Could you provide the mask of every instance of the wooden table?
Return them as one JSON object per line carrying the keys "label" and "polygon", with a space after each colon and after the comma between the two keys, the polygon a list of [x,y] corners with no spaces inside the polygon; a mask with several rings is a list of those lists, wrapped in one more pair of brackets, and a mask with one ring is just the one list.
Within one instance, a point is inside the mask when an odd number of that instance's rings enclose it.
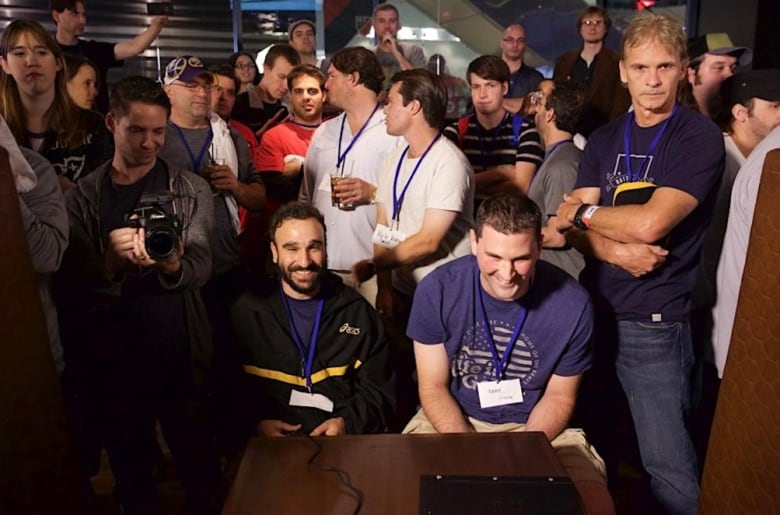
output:
{"label": "wooden table", "polygon": [[[361,514],[413,515],[418,513],[420,475],[452,475],[566,477],[566,473],[544,434],[539,432],[441,435],[437,434],[406,435],[394,434],[372,435],[354,435],[316,438],[322,449],[314,461],[318,465],[337,468],[348,473],[352,484],[366,495]],[[307,463],[316,450],[315,444],[305,437],[255,438],[250,441],[224,508],[223,515],[252,514],[297,515],[327,514],[331,515],[352,514],[356,505],[356,496],[342,484],[334,473],[325,471]]]}

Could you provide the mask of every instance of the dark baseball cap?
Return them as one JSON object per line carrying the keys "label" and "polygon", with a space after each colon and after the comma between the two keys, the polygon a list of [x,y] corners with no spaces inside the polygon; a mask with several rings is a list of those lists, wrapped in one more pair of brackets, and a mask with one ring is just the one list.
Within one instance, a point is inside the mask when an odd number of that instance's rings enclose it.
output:
{"label": "dark baseball cap", "polygon": [[297,27],[303,24],[309,25],[316,35],[316,27],[313,21],[306,19],[299,19],[289,24],[288,29],[288,34],[291,38],[292,34]]}
{"label": "dark baseball cap", "polygon": [[218,84],[216,77],[209,71],[198,57],[186,55],[172,59],[165,68],[164,84],[168,85],[176,81],[189,82],[201,76],[205,76],[214,85]]}
{"label": "dark baseball cap", "polygon": [[757,98],[771,102],[776,102],[780,101],[780,70],[776,69],[763,69],[739,73],[725,79],[721,85],[720,91],[721,97],[726,106],[730,107],[738,103],[743,105],[753,98]]}
{"label": "dark baseball cap", "polygon": [[752,50],[748,48],[734,45],[727,33],[708,33],[688,40],[688,54],[691,61],[697,60],[706,54],[721,55],[729,55],[737,58],[739,66],[747,66],[752,62],[753,54]]}

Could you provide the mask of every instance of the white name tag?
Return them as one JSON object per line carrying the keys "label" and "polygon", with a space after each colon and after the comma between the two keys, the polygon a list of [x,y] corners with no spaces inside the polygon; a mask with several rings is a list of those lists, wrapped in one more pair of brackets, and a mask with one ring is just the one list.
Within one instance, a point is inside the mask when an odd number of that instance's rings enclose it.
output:
{"label": "white name tag", "polygon": [[372,241],[375,244],[383,246],[387,248],[393,248],[405,240],[408,237],[402,232],[397,230],[393,230],[382,224],[378,224],[373,234]]}
{"label": "white name tag", "polygon": [[479,382],[477,385],[481,409],[523,402],[523,394],[519,378],[499,381],[487,381]]}
{"label": "white name tag", "polygon": [[316,393],[311,393],[292,390],[289,403],[290,406],[303,407],[312,407],[332,414],[334,405],[330,399],[324,395]]}

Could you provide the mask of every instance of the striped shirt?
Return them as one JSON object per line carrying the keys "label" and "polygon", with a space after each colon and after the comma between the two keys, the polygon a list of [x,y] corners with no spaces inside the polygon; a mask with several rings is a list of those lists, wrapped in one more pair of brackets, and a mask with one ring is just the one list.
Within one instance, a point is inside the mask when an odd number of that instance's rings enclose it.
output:
{"label": "striped shirt", "polygon": [[[489,169],[504,165],[514,166],[517,162],[526,162],[534,164],[538,170],[544,158],[544,151],[539,134],[533,123],[523,120],[519,133],[519,137],[515,138],[512,121],[513,117],[507,114],[497,128],[489,129],[482,128],[475,115],[469,117],[466,131],[461,140],[459,133],[458,122],[453,123],[444,130],[444,135],[457,144],[466,156],[476,173]],[[512,140],[518,139],[516,143]]]}

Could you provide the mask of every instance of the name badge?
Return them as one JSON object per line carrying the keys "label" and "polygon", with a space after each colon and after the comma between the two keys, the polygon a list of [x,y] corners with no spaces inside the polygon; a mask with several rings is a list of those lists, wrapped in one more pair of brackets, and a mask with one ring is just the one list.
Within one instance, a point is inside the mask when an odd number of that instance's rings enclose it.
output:
{"label": "name badge", "polygon": [[485,381],[477,383],[478,392],[481,409],[512,404],[523,402],[523,395],[520,380],[516,378],[507,380],[497,381]]}
{"label": "name badge", "polygon": [[378,224],[373,234],[372,241],[375,245],[380,245],[387,248],[393,248],[405,240],[407,237],[404,233],[398,230],[392,230],[387,226],[382,224]]}
{"label": "name badge", "polygon": [[332,414],[334,405],[332,400],[331,400],[323,394],[303,392],[296,390],[292,390],[289,403],[290,406],[315,408]]}

